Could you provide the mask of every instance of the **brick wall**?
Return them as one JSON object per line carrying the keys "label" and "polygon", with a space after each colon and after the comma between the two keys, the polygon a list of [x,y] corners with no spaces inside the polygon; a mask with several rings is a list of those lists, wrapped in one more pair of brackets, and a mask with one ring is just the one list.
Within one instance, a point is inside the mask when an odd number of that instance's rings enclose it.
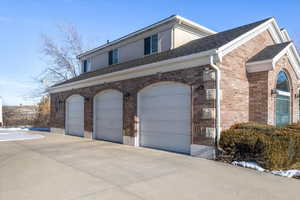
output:
{"label": "brick wall", "polygon": [[298,107],[297,100],[295,97],[297,85],[297,81],[296,76],[289,61],[287,56],[283,56],[276,64],[274,71],[268,71],[252,73],[247,73],[245,65],[248,59],[252,57],[267,46],[275,44],[267,30],[228,54],[224,57],[222,63],[220,64],[221,70],[221,87],[222,91],[221,110],[221,125],[222,129],[226,129],[235,123],[242,122],[252,121],[271,124],[275,125],[275,96],[270,94],[272,89],[276,88],[277,73],[284,69],[287,73],[291,82],[291,100],[292,122],[297,122],[297,113]]}
{"label": "brick wall", "polygon": [[[265,98],[264,89],[265,86],[258,86],[261,84],[254,80],[262,81],[266,78],[261,75],[260,79],[254,75],[247,74],[245,64],[248,59],[252,57],[266,47],[266,46],[274,44],[274,43],[269,32],[265,31],[245,43],[225,56],[220,64],[221,72],[221,88],[222,92],[221,109],[221,126],[223,130],[238,122],[246,122],[250,120],[255,120],[260,118],[264,121],[266,117],[264,112],[260,113],[259,109],[267,105],[256,100],[256,98],[261,99]],[[256,94],[257,90],[259,92],[263,91],[262,93]],[[254,95],[256,96],[249,96]]]}
{"label": "brick wall", "polygon": [[262,72],[250,73],[248,74],[249,86],[249,121],[259,122],[264,123],[268,123],[268,108],[269,110],[268,103],[269,94],[268,79],[268,71],[264,71]]}
{"label": "brick wall", "polygon": [[[157,74],[148,76],[98,85],[59,93],[51,94],[51,127],[60,128],[65,128],[65,102],[68,97],[74,94],[79,94],[85,97],[85,116],[84,114],[85,122],[85,131],[89,131],[92,132],[93,126],[93,97],[100,92],[107,89],[116,89],[123,93],[123,117],[124,121],[123,128],[123,134],[126,136],[136,136],[135,120],[137,115],[137,95],[140,90],[152,84],[162,81],[173,81],[183,83],[191,86],[192,94],[191,92],[192,110],[192,144],[210,145],[214,145],[214,140],[211,136],[207,135],[207,128],[213,128],[208,130],[214,130],[215,126],[215,119],[208,119],[203,117],[204,108],[214,110],[216,104],[214,98],[207,98],[208,91],[215,91],[209,89],[215,89],[215,85],[214,75],[206,75],[208,74],[215,73],[210,70],[202,71],[206,68],[210,66],[205,66],[201,67],[195,67],[189,69]],[[60,109],[56,110],[58,106]]]}

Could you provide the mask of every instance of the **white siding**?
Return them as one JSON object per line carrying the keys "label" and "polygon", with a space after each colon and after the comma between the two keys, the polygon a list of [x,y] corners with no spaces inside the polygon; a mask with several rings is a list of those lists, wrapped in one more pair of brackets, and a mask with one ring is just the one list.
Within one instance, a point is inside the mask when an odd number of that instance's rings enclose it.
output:
{"label": "white siding", "polygon": [[131,60],[132,60],[143,57],[144,55],[144,40],[142,39],[129,44],[119,48],[119,56],[120,62],[125,62]]}
{"label": "white siding", "polygon": [[108,54],[106,51],[106,53],[93,56],[92,57],[92,62],[91,71],[94,71],[103,67],[108,66]]}
{"label": "white siding", "polygon": [[[92,56],[92,71],[108,66],[108,52],[113,49],[118,48],[119,50],[119,63],[122,63],[131,60],[143,57],[144,55],[144,38],[145,38],[154,34],[158,34],[159,47],[158,51],[165,51],[171,49],[171,43],[172,39],[171,38],[171,31],[174,25],[174,22],[170,22],[161,26],[138,35],[128,39],[119,43],[103,49],[88,56]],[[86,58],[81,58],[84,59]]]}
{"label": "white siding", "polygon": [[154,34],[158,34],[158,52],[167,51],[171,49],[171,48],[175,48],[187,43],[188,42],[208,35],[208,33],[205,33],[182,24],[173,21],[161,25],[161,26],[154,28],[143,33],[139,34],[113,45],[104,48],[85,57],[81,58],[82,60],[88,57],[92,57],[92,63],[91,70],[93,71],[108,66],[108,53],[110,50],[118,48],[119,50],[119,63],[121,63],[140,58],[144,57],[144,38],[148,37]]}
{"label": "white siding", "polygon": [[185,30],[181,28],[177,27],[174,30],[174,48],[178,47],[187,43],[193,40],[198,39],[201,37],[205,36],[198,33],[194,33],[191,31]]}

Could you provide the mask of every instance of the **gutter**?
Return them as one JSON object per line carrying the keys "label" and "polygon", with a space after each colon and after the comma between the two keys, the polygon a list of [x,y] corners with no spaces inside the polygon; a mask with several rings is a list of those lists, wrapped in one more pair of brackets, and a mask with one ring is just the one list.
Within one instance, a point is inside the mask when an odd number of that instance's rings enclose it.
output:
{"label": "gutter", "polygon": [[220,125],[221,117],[221,108],[220,110],[221,102],[221,90],[220,86],[221,74],[219,67],[214,63],[214,56],[211,56],[210,59],[210,66],[215,69],[216,75],[216,130],[215,145],[218,150],[219,146],[219,142],[221,134],[221,129]]}

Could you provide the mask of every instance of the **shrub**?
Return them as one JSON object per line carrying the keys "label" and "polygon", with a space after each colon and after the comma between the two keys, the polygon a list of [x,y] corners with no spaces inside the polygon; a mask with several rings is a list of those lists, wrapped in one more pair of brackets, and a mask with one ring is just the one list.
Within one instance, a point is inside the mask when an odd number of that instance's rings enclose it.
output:
{"label": "shrub", "polygon": [[222,149],[221,159],[231,162],[235,160],[251,161],[255,161],[263,167],[270,170],[275,170],[292,168],[295,163],[300,162],[300,125],[296,124],[284,127],[278,128],[277,127],[263,124],[253,123],[243,123],[234,125],[229,129],[221,133],[220,146]]}

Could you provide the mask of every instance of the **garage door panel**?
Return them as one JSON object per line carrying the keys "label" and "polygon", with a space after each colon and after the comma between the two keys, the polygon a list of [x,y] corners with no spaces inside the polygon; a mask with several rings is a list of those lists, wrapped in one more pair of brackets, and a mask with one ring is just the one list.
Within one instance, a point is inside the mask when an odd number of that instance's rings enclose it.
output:
{"label": "garage door panel", "polygon": [[95,139],[101,139],[121,143],[123,140],[122,130],[123,126],[123,97],[121,92],[115,91],[107,91],[101,94],[100,94],[95,97],[94,107],[95,115],[94,113],[95,119]]}
{"label": "garage door panel", "polygon": [[99,112],[97,114],[96,112],[97,119],[103,118],[106,119],[119,119],[123,117],[121,116],[120,115],[121,108],[119,109],[115,109],[111,110],[107,109],[95,109]]}
{"label": "garage door panel", "polygon": [[98,134],[95,139],[100,139],[108,141],[116,142],[121,143],[122,141],[122,137],[119,133],[119,129],[107,128],[101,128],[101,133]]}
{"label": "garage door panel", "polygon": [[156,85],[146,88],[139,93],[138,98],[138,111],[140,122],[140,142],[142,146],[144,146],[178,152],[185,153],[190,153],[191,133],[191,87],[182,84],[172,83],[161,83]]}
{"label": "garage door panel", "polygon": [[185,96],[188,94],[184,94],[186,95],[171,96],[172,97],[172,101],[170,101],[170,96],[171,95],[161,97],[159,96],[148,98],[147,97],[141,98],[141,101],[143,101],[143,108],[144,106],[146,107],[150,105],[153,105],[153,103],[156,103],[158,107],[159,106],[167,106],[165,105],[171,106],[175,106],[182,105],[182,102],[190,101],[190,99]]}
{"label": "garage door panel", "polygon": [[[143,93],[142,92],[141,97],[146,96],[166,95],[169,94],[174,95],[183,93],[187,93],[191,90],[186,90],[187,86],[183,84],[169,83],[164,85],[158,84],[154,85],[147,88],[147,93]],[[176,84],[176,87],[173,86]]]}
{"label": "garage door panel", "polygon": [[183,120],[185,121],[190,119],[190,112],[186,111],[189,108],[184,108],[186,109],[168,110],[161,109],[157,110],[155,110],[149,111],[152,109],[150,109],[146,112],[140,115],[140,117],[144,120],[150,120],[154,119],[163,120]]}
{"label": "garage door panel", "polygon": [[118,121],[114,121],[105,119],[101,120],[98,120],[96,123],[96,125],[98,129],[102,127],[105,128],[120,128],[120,129],[122,128],[122,124]]}
{"label": "garage door panel", "polygon": [[[123,106],[120,103],[122,102],[121,99],[117,100],[108,100],[100,99],[97,104],[97,107],[102,109],[106,109],[119,108]],[[106,101],[108,102],[105,102]]]}
{"label": "garage door panel", "polygon": [[148,147],[161,149],[165,150],[178,152],[183,153],[189,153],[190,151],[190,137],[179,135],[174,135],[172,140],[166,137],[160,137],[160,140],[157,140],[157,134],[151,134],[149,131],[148,133],[141,141],[141,145],[144,146]]}
{"label": "garage door panel", "polygon": [[167,133],[170,134],[181,134],[190,135],[190,131],[189,127],[191,127],[187,125],[186,121],[182,121],[164,120],[150,120],[145,123],[141,123],[141,128],[142,130],[148,132],[146,131],[160,132],[163,134]]}

